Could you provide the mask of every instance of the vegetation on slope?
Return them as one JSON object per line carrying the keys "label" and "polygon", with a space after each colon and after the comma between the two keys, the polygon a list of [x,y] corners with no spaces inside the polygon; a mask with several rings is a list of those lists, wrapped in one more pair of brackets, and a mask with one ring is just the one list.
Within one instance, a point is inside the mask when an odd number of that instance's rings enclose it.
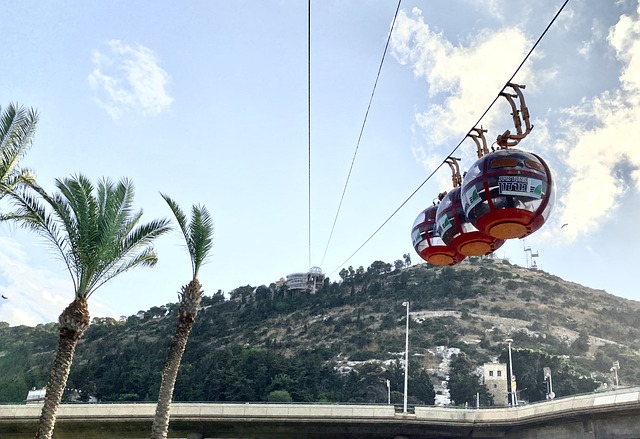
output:
{"label": "vegetation on slope", "polygon": [[[340,282],[327,281],[315,294],[293,291],[276,284],[238,287],[227,300],[222,292],[203,297],[202,308],[195,323],[181,365],[173,398],[177,401],[339,401],[387,403],[387,383],[389,379],[392,402],[402,402],[405,313],[402,301],[411,300],[410,361],[410,403],[433,404],[434,390],[449,373],[453,375],[451,392],[460,404],[465,395],[483,391],[482,386],[469,386],[470,380],[458,379],[464,389],[461,397],[454,374],[468,375],[469,364],[474,369],[489,361],[507,362],[505,338],[513,338],[513,362],[522,398],[534,401],[545,398],[542,367],[551,367],[555,392],[559,396],[592,391],[604,383],[613,384],[612,361],[620,361],[619,379],[622,386],[640,382],[639,330],[634,324],[640,317],[640,304],[567,282],[543,272],[533,271],[491,259],[473,259],[456,267],[437,268],[424,264],[408,267],[398,260],[394,265],[377,261],[367,268],[342,270]],[[176,320],[177,303],[154,307],[124,319],[96,318],[78,347],[68,384],[86,399],[90,394],[104,401],[153,401],[157,397],[163,361]],[[0,378],[0,402],[23,401],[29,388],[43,386],[55,345],[55,324],[0,329],[0,370],[7,371]],[[438,365],[442,361],[439,346],[458,348],[467,360],[452,362],[453,370],[443,371]]]}

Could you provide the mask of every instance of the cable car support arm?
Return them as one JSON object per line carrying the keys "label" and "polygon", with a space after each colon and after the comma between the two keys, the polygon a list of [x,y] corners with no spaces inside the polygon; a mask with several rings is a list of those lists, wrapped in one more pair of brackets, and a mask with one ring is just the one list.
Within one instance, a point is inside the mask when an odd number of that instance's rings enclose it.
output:
{"label": "cable car support arm", "polygon": [[[525,102],[524,96],[522,91],[526,86],[513,83],[508,83],[507,86],[513,89],[516,94],[512,94],[505,91],[501,91],[500,95],[506,98],[512,110],[512,115],[517,134],[512,134],[510,130],[505,131],[503,134],[497,136],[497,143],[501,148],[505,148],[515,146],[530,133],[533,127],[530,122],[529,112]],[[517,97],[519,101],[520,109],[518,109],[515,99]],[[524,121],[525,129],[523,133],[522,124]]]}

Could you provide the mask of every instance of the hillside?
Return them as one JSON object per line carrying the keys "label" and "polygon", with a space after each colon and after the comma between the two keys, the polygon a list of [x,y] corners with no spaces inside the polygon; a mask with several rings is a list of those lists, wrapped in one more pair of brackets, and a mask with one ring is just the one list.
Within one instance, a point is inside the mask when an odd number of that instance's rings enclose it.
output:
{"label": "hillside", "polygon": [[[501,260],[472,258],[455,267],[438,268],[425,264],[392,269],[392,265],[376,261],[368,269],[344,270],[340,282],[328,281],[314,294],[290,291],[277,285],[237,287],[228,301],[221,293],[205,297],[185,353],[175,392],[175,400],[261,401],[274,391],[286,391],[294,401],[386,401],[386,379],[390,380],[394,400],[402,391],[402,370],[400,360],[404,352],[406,300],[411,301],[410,351],[413,357],[409,375],[416,403],[433,403],[433,388],[419,384],[430,381],[438,393],[447,393],[441,382],[449,375],[448,361],[451,354],[463,352],[474,367],[497,359],[506,362],[506,338],[513,338],[513,360],[523,397],[532,401],[544,398],[541,367],[552,367],[559,396],[615,383],[610,369],[614,360],[620,362],[619,378],[621,386],[640,383],[640,303],[571,283],[549,274],[518,267]],[[153,400],[157,395],[163,361],[175,327],[177,303],[157,306],[121,321],[107,318],[96,318],[78,347],[68,386],[81,390],[84,397],[96,396],[101,400]],[[29,388],[44,386],[57,340],[56,325],[52,323],[33,328],[0,326],[0,402],[21,401]]]}

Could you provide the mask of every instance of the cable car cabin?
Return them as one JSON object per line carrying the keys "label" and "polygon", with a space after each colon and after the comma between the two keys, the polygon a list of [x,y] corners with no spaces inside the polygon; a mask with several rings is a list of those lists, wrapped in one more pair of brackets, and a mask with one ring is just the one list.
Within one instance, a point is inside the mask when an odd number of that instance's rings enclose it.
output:
{"label": "cable car cabin", "polygon": [[498,239],[522,238],[538,230],[549,216],[555,197],[551,173],[546,163],[538,155],[510,148],[495,151],[485,155],[476,161],[463,178],[461,193],[465,214],[468,220],[480,231]]}
{"label": "cable car cabin", "polygon": [[446,245],[465,256],[478,256],[487,255],[493,252],[503,245],[505,241],[491,236],[479,231],[473,224],[468,221],[465,215],[461,195],[461,187],[456,187],[445,195],[438,206],[435,219],[437,227],[437,233]]}
{"label": "cable car cabin", "polygon": [[412,228],[412,241],[414,248],[421,258],[434,265],[443,266],[453,265],[462,261],[466,257],[445,244],[441,238],[437,235],[436,228],[435,217],[438,206],[434,205],[426,209],[417,216]]}

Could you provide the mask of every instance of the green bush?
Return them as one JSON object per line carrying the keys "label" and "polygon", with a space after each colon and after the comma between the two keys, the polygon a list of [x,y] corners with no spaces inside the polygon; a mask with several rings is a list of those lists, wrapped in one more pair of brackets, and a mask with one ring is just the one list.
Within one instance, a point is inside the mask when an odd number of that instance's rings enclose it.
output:
{"label": "green bush", "polygon": [[268,394],[267,399],[268,402],[293,402],[293,399],[287,390],[274,390]]}

